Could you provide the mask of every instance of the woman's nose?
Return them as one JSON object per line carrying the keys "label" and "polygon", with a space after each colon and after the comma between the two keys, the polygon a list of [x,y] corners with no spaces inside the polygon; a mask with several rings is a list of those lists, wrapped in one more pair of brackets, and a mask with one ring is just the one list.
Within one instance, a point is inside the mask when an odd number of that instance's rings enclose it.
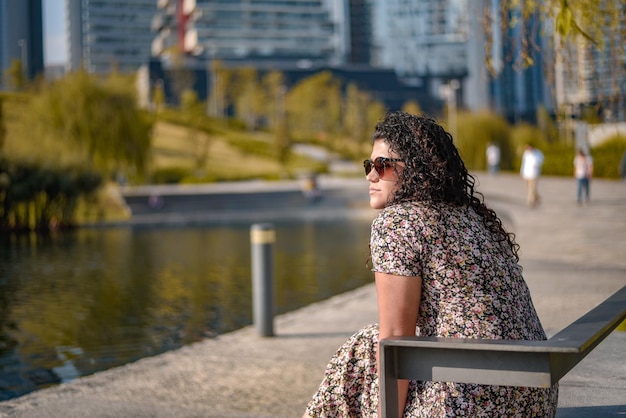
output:
{"label": "woman's nose", "polygon": [[366,175],[366,179],[370,182],[375,182],[379,180],[380,179],[375,169],[372,168],[370,172]]}

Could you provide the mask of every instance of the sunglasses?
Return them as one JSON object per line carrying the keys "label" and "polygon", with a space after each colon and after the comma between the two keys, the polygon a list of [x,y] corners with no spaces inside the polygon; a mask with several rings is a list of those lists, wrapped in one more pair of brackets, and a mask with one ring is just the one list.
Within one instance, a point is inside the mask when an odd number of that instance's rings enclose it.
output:
{"label": "sunglasses", "polygon": [[393,158],[379,157],[372,161],[371,159],[364,160],[363,164],[365,171],[366,177],[371,171],[373,167],[381,179],[385,176],[385,169],[388,167],[393,167],[393,163],[402,161],[401,159]]}

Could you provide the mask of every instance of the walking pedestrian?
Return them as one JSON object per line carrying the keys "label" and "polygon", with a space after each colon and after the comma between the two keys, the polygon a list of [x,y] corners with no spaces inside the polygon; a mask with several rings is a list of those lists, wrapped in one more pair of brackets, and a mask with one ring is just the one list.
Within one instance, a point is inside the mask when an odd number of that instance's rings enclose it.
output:
{"label": "walking pedestrian", "polygon": [[522,160],[521,164],[520,173],[526,184],[527,194],[527,204],[531,207],[536,207],[540,201],[540,197],[538,191],[538,182],[542,172],[542,167],[544,159],[543,153],[538,149],[529,144],[527,144],[522,156]]}

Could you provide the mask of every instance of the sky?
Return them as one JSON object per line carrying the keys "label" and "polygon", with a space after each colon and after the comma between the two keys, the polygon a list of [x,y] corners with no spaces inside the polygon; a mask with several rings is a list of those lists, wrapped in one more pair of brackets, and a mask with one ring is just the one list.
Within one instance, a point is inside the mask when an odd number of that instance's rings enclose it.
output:
{"label": "sky", "polygon": [[67,60],[67,52],[65,34],[65,0],[43,0],[44,28],[44,59],[45,65],[58,64],[65,64]]}

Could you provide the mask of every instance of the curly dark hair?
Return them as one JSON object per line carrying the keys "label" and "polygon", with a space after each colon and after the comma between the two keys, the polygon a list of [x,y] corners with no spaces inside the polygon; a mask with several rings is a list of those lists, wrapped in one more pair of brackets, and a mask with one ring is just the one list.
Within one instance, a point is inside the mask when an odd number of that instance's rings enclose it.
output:
{"label": "curly dark hair", "polygon": [[382,121],[377,124],[371,142],[382,139],[389,145],[390,151],[395,153],[405,163],[405,168],[398,171],[399,179],[399,186],[390,199],[391,204],[406,201],[420,201],[432,204],[446,204],[471,208],[482,217],[484,225],[493,233],[496,240],[500,242],[506,241],[517,261],[519,246],[515,241],[514,234],[507,232],[497,214],[484,204],[484,196],[475,189],[475,179],[467,170],[454,143],[451,134],[433,119],[423,116],[418,116],[403,112],[391,112],[386,115]]}

